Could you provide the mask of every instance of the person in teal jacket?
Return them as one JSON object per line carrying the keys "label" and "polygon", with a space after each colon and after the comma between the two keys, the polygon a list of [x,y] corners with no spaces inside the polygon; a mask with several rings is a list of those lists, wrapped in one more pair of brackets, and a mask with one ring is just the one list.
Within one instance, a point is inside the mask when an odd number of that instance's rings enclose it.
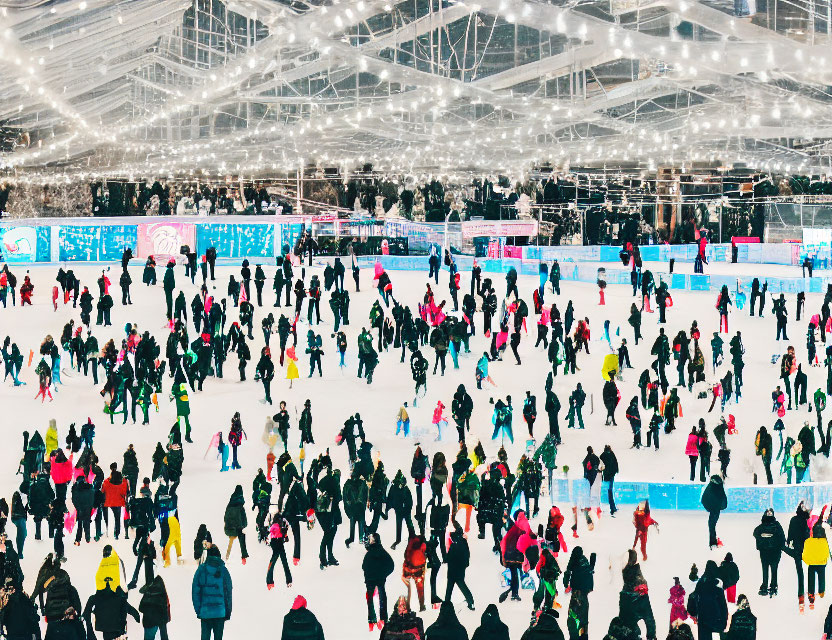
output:
{"label": "person in teal jacket", "polygon": [[208,548],[206,561],[197,568],[192,583],[192,601],[195,613],[201,622],[203,640],[217,639],[222,638],[225,622],[230,619],[232,611],[232,582],[231,577],[221,558],[220,550],[217,546],[213,545]]}

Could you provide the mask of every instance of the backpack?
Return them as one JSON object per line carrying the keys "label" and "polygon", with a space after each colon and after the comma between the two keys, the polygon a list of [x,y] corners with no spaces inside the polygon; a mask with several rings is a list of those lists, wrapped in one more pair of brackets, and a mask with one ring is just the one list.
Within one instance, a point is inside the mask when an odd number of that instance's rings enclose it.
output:
{"label": "backpack", "polygon": [[316,512],[321,513],[329,513],[331,509],[332,504],[332,500],[327,493],[322,493],[318,495],[316,503]]}
{"label": "backpack", "polygon": [[385,632],[385,638],[388,640],[419,640],[419,636],[418,631],[415,627],[411,629],[396,631],[389,631]]}

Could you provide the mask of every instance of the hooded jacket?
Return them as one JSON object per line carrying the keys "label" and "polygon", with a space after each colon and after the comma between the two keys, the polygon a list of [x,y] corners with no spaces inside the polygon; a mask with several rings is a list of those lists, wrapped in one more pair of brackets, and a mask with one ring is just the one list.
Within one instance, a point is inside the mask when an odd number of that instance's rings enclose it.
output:
{"label": "hooded jacket", "polygon": [[196,614],[199,619],[230,619],[232,608],[232,584],[231,577],[221,558],[210,554],[204,563],[200,565],[195,572],[192,584],[192,603]]}
{"label": "hooded jacket", "polygon": [[227,536],[237,536],[247,527],[247,518],[244,506],[244,498],[242,488],[239,484],[235,489],[226,508],[224,516],[224,531]]}
{"label": "hooded jacket", "polygon": [[284,616],[283,627],[281,636],[281,640],[324,640],[323,629],[314,614],[307,609],[307,601],[301,596],[297,596],[290,611]]}
{"label": "hooded jacket", "polygon": [[151,582],[142,587],[141,592],[143,594],[138,608],[142,615],[142,624],[145,629],[166,625],[171,620],[169,599],[164,582],[161,576],[157,575]]}
{"label": "hooded jacket", "polygon": [[710,479],[701,496],[701,502],[706,511],[711,512],[721,512],[727,508],[727,499],[722,478],[717,475],[713,475]]}
{"label": "hooded jacket", "polygon": [[121,473],[117,471],[113,471],[110,476],[102,483],[102,491],[104,494],[104,507],[125,507],[126,503],[127,489],[127,484],[123,479]]}
{"label": "hooded jacket", "polygon": [[46,601],[44,609],[44,614],[48,622],[55,620],[60,620],[64,615],[67,608],[72,607],[78,612],[82,611],[81,601],[76,589],[72,585],[68,574],[62,569],[58,569],[54,577],[46,581],[44,585],[46,593]]}
{"label": "hooded jacket", "polygon": [[773,514],[765,513],[762,517],[761,522],[755,529],[753,533],[756,543],[756,547],[760,554],[767,557],[780,558],[785,541],[785,535],[782,527]]}
{"label": "hooded jacket", "polygon": [[440,607],[440,611],[436,620],[432,625],[428,627],[425,633],[425,640],[468,640],[468,633],[459,621],[452,603],[444,601]]}
{"label": "hooded jacket", "polygon": [[492,603],[488,605],[481,617],[481,624],[475,631],[470,640],[509,640],[509,631],[507,625],[501,621],[496,605]]}
{"label": "hooded jacket", "polygon": [[689,613],[696,617],[700,626],[713,631],[724,631],[728,621],[728,612],[725,593],[718,583],[718,575],[719,571],[715,562],[709,559],[702,577],[698,582],[689,601]]}
{"label": "hooded jacket", "polygon": [[362,568],[364,575],[365,584],[370,585],[376,585],[383,584],[387,578],[394,572],[394,562],[391,556],[384,548],[380,542],[376,542],[368,545],[367,550],[362,563]]}

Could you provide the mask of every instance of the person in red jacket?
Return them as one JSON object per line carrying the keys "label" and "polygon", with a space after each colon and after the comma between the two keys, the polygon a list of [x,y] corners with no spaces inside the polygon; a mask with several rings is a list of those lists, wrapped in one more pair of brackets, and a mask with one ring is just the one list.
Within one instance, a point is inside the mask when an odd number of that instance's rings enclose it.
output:
{"label": "person in red jacket", "polygon": [[32,298],[34,287],[28,274],[24,278],[24,283],[21,285],[20,290],[21,306],[25,306],[27,304],[32,305]]}
{"label": "person in red jacket", "polygon": [[649,525],[655,525],[658,531],[658,522],[653,519],[650,514],[649,500],[643,500],[637,507],[633,515],[633,523],[636,530],[634,541],[632,548],[633,550],[640,541],[640,545],[643,561],[647,561],[646,548],[648,531]]}
{"label": "person in red jacket", "polygon": [[402,579],[407,587],[407,601],[409,606],[411,595],[411,578],[415,584],[421,612],[426,610],[424,602],[424,581],[426,562],[426,545],[424,537],[420,535],[416,535],[409,538],[404,555],[404,560],[402,574]]}
{"label": "person in red jacket", "polygon": [[115,539],[119,538],[121,529],[122,509],[126,507],[126,497],[128,493],[128,482],[117,469],[117,464],[113,462],[110,466],[111,472],[110,476],[103,482],[101,489],[104,495],[103,514],[106,526],[109,526],[107,514],[107,509],[111,509],[114,517],[114,531]]}

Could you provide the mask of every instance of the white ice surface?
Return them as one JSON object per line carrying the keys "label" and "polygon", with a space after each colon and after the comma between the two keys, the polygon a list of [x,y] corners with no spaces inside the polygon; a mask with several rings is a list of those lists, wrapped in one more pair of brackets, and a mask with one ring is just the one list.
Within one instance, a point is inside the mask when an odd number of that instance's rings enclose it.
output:
{"label": "white ice surface", "polygon": [[[251,380],[262,340],[258,322],[272,306],[257,310],[248,383],[238,383],[235,355],[227,363],[225,380],[207,379],[204,392],[190,394],[196,444],[187,445],[179,505],[186,565],[161,569],[171,597],[171,638],[198,638],[198,624],[188,597],[195,564],[190,558],[193,538],[199,523],[205,522],[224,550],[223,511],[235,484],[242,484],[249,511],[251,482],[258,467],[265,466],[266,447],[260,440],[265,417],[285,398],[293,415],[291,442],[297,443],[296,419],[306,398],[311,398],[317,446],[307,451],[307,462],[324,447],[331,446],[335,465],[347,470],[346,448],[334,446],[334,437],[349,414],[360,410],[369,441],[380,451],[390,477],[399,467],[408,473],[414,442],[394,438],[394,417],[402,401],[413,399],[409,367],[398,363],[399,354],[383,353],[371,387],[356,378],[356,337],[376,296],[369,270],[363,270],[361,294],[354,294],[350,277],[346,278],[352,297],[347,369],[338,370],[327,296],[323,299],[324,379],[308,380],[305,356],[299,362],[301,377],[289,391],[284,370],[278,369],[273,387],[274,408],[261,405],[262,387]],[[720,413],[706,414],[708,403],[681,391],[684,414],[674,435],[662,436],[660,452],[630,450],[631,434],[623,412],[636,390],[637,375],[650,363],[649,348],[658,332],[656,314],[644,314],[644,340],[636,349],[627,319],[631,299],[629,286],[608,287],[606,307],[599,307],[596,287],[564,281],[558,303],[561,313],[572,296],[578,317],[589,316],[592,330],[591,356],[579,355],[579,376],[557,376],[556,390],[564,407],[578,379],[594,397],[595,413],[586,408],[587,431],[565,430],[565,407],[560,415],[565,442],[557,461],[577,470],[589,443],[599,452],[609,442],[618,454],[622,480],[686,480],[688,465],[684,452],[686,433],[701,415],[712,430]],[[296,594],[304,594],[329,638],[347,639],[368,637],[360,547],[344,548],[345,526],[339,529],[334,551],[342,566],[320,571],[317,556],[320,528],[304,533],[301,566],[293,567],[294,587],[286,589],[278,566],[274,591],[264,588],[269,549],[255,542],[254,513],[249,512],[250,561],[242,567],[237,546],[228,565],[234,582],[234,613],[227,627],[227,638],[279,633],[284,615]],[[686,583],[692,561],[702,570],[707,559],[719,560],[730,550],[740,566],[739,592],[748,594],[760,625],[759,638],[818,638],[827,606],[798,615],[793,565],[785,555],[780,567],[780,595],[773,600],[756,596],[761,574],[751,534],[759,516],[724,515],[717,528],[725,549],[709,553],[705,513],[654,512],[662,532],[650,534],[649,561],[643,564],[661,637],[669,617],[668,590],[677,575]],[[89,415],[97,425],[95,447],[105,471],[112,460],[121,464],[123,451],[131,441],[138,451],[141,475],[149,475],[154,444],[165,439],[175,416],[175,405],[168,401],[169,378],[150,426],[110,424],[91,379],[67,374],[52,404],[35,402],[37,360],[23,372],[26,387],[0,386],[6,446],[0,449],[1,492],[9,501],[21,478],[14,475],[21,453],[23,429],[38,429],[43,436],[50,418],[57,418],[62,444],[70,421],[80,425]],[[415,431],[423,431],[422,444],[431,457],[438,445],[430,428],[432,409],[440,398],[449,408],[456,385],[464,383],[475,399],[472,436],[481,438],[488,458],[493,458],[499,445],[492,443],[489,397],[514,396],[516,444],[508,449],[514,466],[526,445],[520,407],[527,388],[536,393],[541,415],[548,364],[543,350],[534,351],[534,316],[520,348],[524,366],[516,366],[509,352],[504,362],[491,364],[490,372],[499,387],[476,392],[473,373],[476,359],[485,347],[480,313],[471,354],[461,356],[460,369],[429,377],[427,394],[410,413]],[[729,329],[742,329],[746,350],[745,386],[741,405],[731,405],[740,432],[728,440],[733,453],[728,483],[751,483],[745,459],[753,454],[753,436],[760,424],[773,425],[769,395],[777,382],[778,368],[769,359],[786,348],[774,342],[775,324],[769,300],[763,320],[732,309]],[[596,588],[590,599],[591,637],[600,638],[617,610],[621,558],[634,537],[629,511],[625,509],[613,520],[606,513],[593,533],[580,526],[580,542],[586,551],[597,551]],[[59,338],[64,322],[80,313],[63,304],[53,313],[51,295],[56,267],[31,266],[36,306],[0,310],[0,337],[10,334],[24,353],[37,348],[47,333]],[[133,307],[121,307],[117,264],[109,271],[115,303],[111,328],[93,327],[101,345],[112,336],[118,345],[128,320],[154,333],[164,352],[166,334],[160,267],[158,287],[147,288],[141,284],[142,265],[133,260]],[[605,317],[611,319],[614,346],[617,326],[630,345],[634,369],[625,373],[617,428],[603,426],[601,359],[609,350],[599,339]],[[497,600],[500,568],[488,542],[471,533],[472,560],[467,579],[476,599],[477,612],[468,612],[458,591],[454,596],[460,619],[472,634],[486,605]],[[674,306],[668,312],[667,333],[671,336],[698,318],[710,382],[710,335],[718,326],[714,293],[673,292]],[[109,539],[76,548],[67,536],[68,569],[84,602],[93,590],[102,545],[112,542],[131,571],[135,561],[128,542]],[[227,430],[234,411],[239,409],[249,439],[239,450],[243,470],[221,474],[213,452],[203,460],[212,433]],[[426,273],[391,272],[395,296],[415,309],[425,289]],[[499,609],[514,638],[519,638],[531,613],[531,592],[523,591],[523,603],[506,602]],[[30,591],[40,562],[51,549],[51,540],[35,542],[31,522],[23,566]],[[806,370],[806,321],[789,323],[789,335]],[[75,265],[76,275],[95,292],[100,267]],[[809,368],[809,395],[825,383],[825,368]],[[788,412],[786,426],[794,437],[809,413]],[[238,268],[219,267],[215,295],[224,295],[229,274]],[[189,303],[196,290],[178,266],[176,278]],[[403,590],[397,571],[388,582],[389,606]],[[530,306],[536,278],[520,277],[520,290]],[[452,428],[440,446],[451,461],[457,449]],[[764,276],[770,267],[757,265],[719,266]],[[389,519],[379,528],[386,547],[394,540],[394,523]],[[819,311],[821,295],[807,295],[806,316]],[[448,298],[446,272],[435,289],[438,299]],[[273,267],[267,267],[266,302],[271,306]],[[302,354],[307,326],[300,324],[298,352]],[[130,619],[129,637],[140,637],[141,629]],[[498,294],[506,291],[500,275],[494,277]],[[545,434],[545,415],[536,423],[539,436]],[[789,295],[788,311],[793,319],[796,299]],[[435,619],[435,610],[425,613],[425,627]],[[22,283],[25,268],[17,265],[13,269]],[[445,569],[439,575],[440,593],[444,594]],[[392,556],[401,567],[402,546]],[[140,595],[132,591],[130,601],[137,607]],[[467,272],[462,279],[463,294],[469,283]],[[789,513],[777,514],[786,527]],[[667,371],[672,383],[676,369]],[[565,609],[569,596],[560,596]]]}

